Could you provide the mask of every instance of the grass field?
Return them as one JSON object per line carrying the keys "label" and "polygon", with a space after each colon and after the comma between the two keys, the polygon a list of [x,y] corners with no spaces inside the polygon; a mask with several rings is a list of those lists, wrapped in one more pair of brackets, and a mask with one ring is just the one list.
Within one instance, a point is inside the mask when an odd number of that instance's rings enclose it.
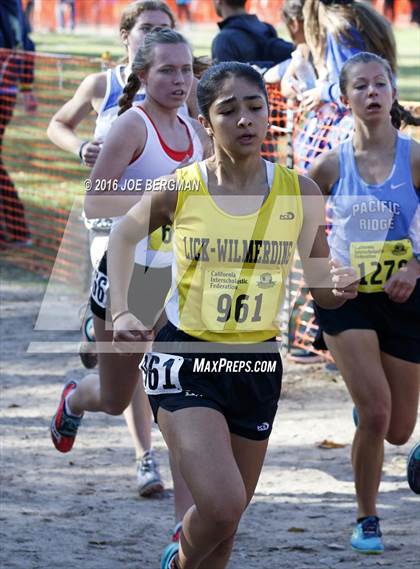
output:
{"label": "grass field", "polygon": [[[95,31],[88,34],[84,33],[73,35],[67,35],[51,33],[33,35],[39,52],[59,53],[93,57],[100,57],[105,51],[109,51],[114,59],[121,57],[124,53],[117,34],[111,32]],[[401,100],[412,101],[420,101],[420,28],[411,26],[403,28],[395,28],[399,68],[398,79],[399,96]],[[195,55],[209,55],[211,42],[217,30],[217,26],[213,24],[193,26],[184,32],[193,45]],[[279,27],[279,32],[282,37],[288,38],[286,30]]]}

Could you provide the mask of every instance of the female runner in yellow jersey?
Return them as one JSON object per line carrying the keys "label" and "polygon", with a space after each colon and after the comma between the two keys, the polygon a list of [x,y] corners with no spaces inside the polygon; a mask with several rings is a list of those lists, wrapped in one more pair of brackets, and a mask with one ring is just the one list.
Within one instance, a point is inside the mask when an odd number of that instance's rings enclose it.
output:
{"label": "female runner in yellow jersey", "polygon": [[253,495],[262,466],[281,388],[281,362],[275,340],[278,328],[277,317],[287,275],[297,244],[314,298],[325,308],[335,308],[356,295],[355,270],[334,265],[331,270],[335,286],[332,293],[328,244],[319,226],[324,225],[323,200],[315,183],[283,167],[266,162],[259,154],[267,130],[268,112],[267,96],[261,76],[248,65],[231,62],[214,66],[204,74],[198,85],[199,119],[214,142],[214,155],[206,161],[193,164],[159,180],[153,191],[129,211],[111,236],[109,251],[110,288],[115,346],[121,350],[138,351],[143,329],[141,323],[128,311],[127,294],[137,242],[155,228],[167,223],[174,225],[174,256],[171,291],[167,305],[168,325],[159,332],[153,348],[144,358],[145,384],[157,422],[193,496],[194,504],[184,517],[179,549],[169,552],[162,565],[165,569],[222,569],[227,565],[239,521]]}

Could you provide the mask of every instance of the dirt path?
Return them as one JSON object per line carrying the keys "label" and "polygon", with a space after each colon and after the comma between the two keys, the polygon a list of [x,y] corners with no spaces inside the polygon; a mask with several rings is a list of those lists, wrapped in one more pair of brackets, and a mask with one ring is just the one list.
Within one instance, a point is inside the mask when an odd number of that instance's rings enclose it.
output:
{"label": "dirt path", "polygon": [[[50,418],[55,408],[63,382],[70,377],[83,375],[77,355],[27,355],[29,341],[53,339],[54,333],[34,333],[33,328],[45,283],[26,278],[19,270],[3,272],[1,348],[2,365],[1,418],[2,447],[1,482],[1,538],[0,567],[15,569],[51,569],[57,566],[87,569],[158,569],[160,552],[166,544],[173,521],[171,491],[161,500],[140,499],[136,496],[134,458],[129,436],[122,418],[91,414],[85,418],[75,449],[68,455],[61,455],[53,449],[48,432]],[[415,438],[420,439],[419,428],[409,443],[401,448],[387,447],[385,469],[379,502],[386,553],[379,557],[364,557],[352,552],[348,545],[355,512],[352,480],[349,456],[353,430],[350,400],[339,376],[326,375],[322,366],[287,366],[283,394],[264,469],[256,494],[240,526],[230,569],[347,569],[382,566],[398,569],[418,568],[420,556],[420,500],[408,488],[405,477],[406,456]],[[159,433],[155,428],[154,440],[166,485],[171,488],[165,448]],[[325,439],[346,445],[336,449],[320,449],[316,444]],[[77,333],[64,333],[62,339],[77,340]]]}

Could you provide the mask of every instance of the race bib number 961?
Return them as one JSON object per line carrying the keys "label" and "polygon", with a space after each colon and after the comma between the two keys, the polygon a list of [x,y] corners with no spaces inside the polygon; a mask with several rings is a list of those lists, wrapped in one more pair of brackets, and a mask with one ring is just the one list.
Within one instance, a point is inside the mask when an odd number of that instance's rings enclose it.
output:
{"label": "race bib number 961", "polygon": [[180,384],[179,377],[179,371],[183,363],[184,358],[180,356],[171,355],[155,352],[149,352],[145,354],[139,367],[144,372],[144,382],[145,392],[149,395],[158,395],[183,392],[183,390]]}
{"label": "race bib number 961", "polygon": [[276,329],[274,323],[278,311],[279,297],[281,291],[282,279],[281,271],[275,271],[252,269],[234,269],[223,270],[206,270],[204,274],[203,299],[201,312],[202,320],[208,330],[221,332],[226,331],[252,331]]}

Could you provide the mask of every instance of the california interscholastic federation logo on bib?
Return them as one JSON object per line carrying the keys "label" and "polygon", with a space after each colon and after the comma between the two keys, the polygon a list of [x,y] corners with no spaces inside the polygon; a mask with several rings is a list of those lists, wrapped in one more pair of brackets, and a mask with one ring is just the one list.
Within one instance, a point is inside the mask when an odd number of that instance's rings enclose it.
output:
{"label": "california interscholastic federation logo on bib", "polygon": [[274,287],[276,283],[277,282],[273,280],[272,274],[268,272],[262,274],[261,273],[259,282],[257,282],[257,286],[260,288],[269,288]]}
{"label": "california interscholastic federation logo on bib", "polygon": [[404,255],[407,251],[406,247],[405,247],[404,243],[400,242],[398,243],[396,243],[392,251],[392,254],[397,256]]}

